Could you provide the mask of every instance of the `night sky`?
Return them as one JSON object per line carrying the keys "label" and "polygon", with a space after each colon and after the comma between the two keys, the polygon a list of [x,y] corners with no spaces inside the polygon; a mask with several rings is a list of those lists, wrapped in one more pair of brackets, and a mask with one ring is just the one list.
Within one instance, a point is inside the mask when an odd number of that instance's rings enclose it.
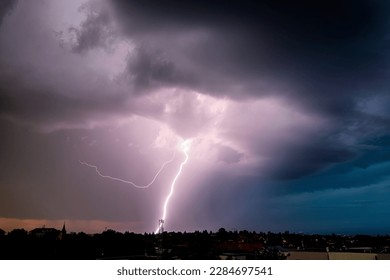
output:
{"label": "night sky", "polygon": [[[1,0],[0,8],[0,228],[8,231],[14,228],[61,227],[65,220],[68,231],[100,232],[106,228],[122,231],[154,232],[162,215],[163,204],[185,155],[181,149],[182,142],[190,138],[189,160],[183,167],[168,206],[164,229],[172,231],[217,230],[222,227],[228,230],[283,231],[313,233],[355,233],[390,234],[390,3],[386,1],[226,1],[172,0],[155,1]],[[169,161],[149,188],[140,189],[120,181],[100,177],[94,168],[79,162],[97,166],[102,174],[144,185],[149,183],[165,162]]]}

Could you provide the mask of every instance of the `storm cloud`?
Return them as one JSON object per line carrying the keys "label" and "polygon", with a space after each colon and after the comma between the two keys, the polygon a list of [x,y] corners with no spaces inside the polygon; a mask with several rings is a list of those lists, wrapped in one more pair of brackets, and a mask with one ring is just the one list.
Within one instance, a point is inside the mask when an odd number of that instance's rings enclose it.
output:
{"label": "storm cloud", "polygon": [[[376,200],[389,183],[385,170],[390,160],[388,134],[390,127],[389,68],[389,4],[385,1],[220,1],[83,1],[55,2],[41,1],[5,1],[0,7],[0,124],[6,136],[1,141],[3,171],[0,191],[4,201],[0,214],[4,218],[103,220],[135,225],[137,231],[145,231],[157,221],[162,199],[180,160],[180,155],[152,189],[142,193],[122,188],[119,184],[102,180],[78,164],[80,159],[92,162],[111,175],[144,181],[172,154],[180,140],[191,138],[193,142],[190,161],[183,175],[183,187],[178,192],[170,229],[217,228],[238,225],[259,230],[262,226],[277,229],[272,219],[282,218],[285,223],[279,227],[309,228],[302,224],[292,225],[288,213],[304,213],[292,204],[303,201],[312,207],[308,193],[321,204],[327,201],[318,199],[319,193],[341,203],[335,197],[338,192],[345,198],[349,189],[352,200],[371,190]],[[278,207],[260,222],[256,213],[273,206]],[[61,198],[78,197],[72,210]],[[235,202],[237,211],[227,210]],[[21,210],[20,205],[27,205],[28,211]],[[316,219],[307,217],[307,224]],[[11,198],[16,203],[4,203]],[[61,204],[63,209],[52,209]]]}

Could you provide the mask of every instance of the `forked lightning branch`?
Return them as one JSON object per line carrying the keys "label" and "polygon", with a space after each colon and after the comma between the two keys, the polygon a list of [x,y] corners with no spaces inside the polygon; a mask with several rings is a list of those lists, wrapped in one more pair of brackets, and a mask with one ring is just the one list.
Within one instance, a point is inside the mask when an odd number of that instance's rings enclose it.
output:
{"label": "forked lightning branch", "polygon": [[[155,231],[156,234],[162,230],[164,221],[165,221],[168,215],[168,210],[169,202],[174,193],[176,183],[182,172],[184,165],[188,162],[189,158],[189,152],[191,145],[192,141],[191,139],[187,139],[180,144],[180,149],[184,154],[185,158],[183,160],[180,164],[179,169],[174,178],[171,184],[169,192],[165,200],[163,207],[162,215],[159,221],[159,225]],[[143,189],[149,188],[156,180],[157,178],[169,163],[173,162],[176,153],[174,153],[171,159],[163,163],[162,165],[155,175],[149,183],[144,185],[139,185],[131,181],[103,174],[96,165],[93,165],[83,161],[79,160],[80,164],[93,168],[100,177],[112,180],[131,185],[136,188]]]}

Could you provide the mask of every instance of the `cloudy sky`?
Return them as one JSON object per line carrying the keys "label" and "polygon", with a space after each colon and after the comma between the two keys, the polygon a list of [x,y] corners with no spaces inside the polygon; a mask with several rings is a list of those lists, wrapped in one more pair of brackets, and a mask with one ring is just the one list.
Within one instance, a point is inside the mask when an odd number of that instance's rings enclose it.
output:
{"label": "cloudy sky", "polygon": [[[389,5],[387,1],[194,1],[48,0],[7,0],[0,3],[0,228],[7,230],[42,226],[61,227],[65,220],[69,231],[101,232],[106,227],[121,231],[154,232],[172,182],[186,156],[180,146],[187,139],[191,140],[188,162],[184,165],[168,205],[165,227],[168,231],[216,230],[221,227],[231,230],[284,231],[315,233],[389,233],[390,229],[390,35]],[[143,185],[150,183],[163,165],[162,170],[148,188],[137,188],[128,183],[101,177],[96,170],[79,161],[95,166],[101,174]]]}

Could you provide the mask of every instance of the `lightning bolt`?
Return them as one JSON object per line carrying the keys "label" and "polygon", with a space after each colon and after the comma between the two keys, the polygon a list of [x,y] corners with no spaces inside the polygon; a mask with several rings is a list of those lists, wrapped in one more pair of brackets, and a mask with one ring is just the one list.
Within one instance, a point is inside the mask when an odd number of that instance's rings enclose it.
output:
{"label": "lightning bolt", "polygon": [[[169,201],[172,196],[174,192],[175,185],[182,171],[183,167],[187,162],[189,158],[189,154],[188,154],[192,141],[191,139],[186,139],[188,140],[183,141],[181,145],[181,149],[183,152],[185,156],[185,158],[181,163],[178,171],[172,182],[168,196],[166,198],[163,209],[163,213],[162,220],[165,221],[167,214],[167,209]],[[163,225],[161,225],[156,229],[155,234],[159,233],[160,227]]]}
{"label": "lightning bolt", "polygon": [[[190,158],[188,153],[191,146],[192,140],[188,139],[181,143],[181,149],[185,156],[184,160],[180,164],[179,169],[171,184],[170,191],[164,202],[162,220],[165,221],[167,214],[167,210],[170,198],[171,198],[174,192],[176,182],[180,176],[184,166]],[[88,163],[83,161],[79,160],[79,163],[95,169],[96,173],[101,177],[131,185],[137,188],[143,189],[148,188],[153,184],[158,176],[163,170],[167,164],[171,163],[174,159],[176,153],[174,153],[171,159],[163,163],[162,165],[151,181],[151,182],[145,185],[138,185],[131,181],[125,180],[120,178],[114,177],[101,173],[97,166]],[[159,232],[161,225],[156,229],[155,234]]]}
{"label": "lightning bolt", "polygon": [[80,164],[85,165],[89,167],[94,168],[97,174],[102,177],[116,181],[123,182],[121,183],[129,184],[135,187],[135,188],[144,189],[149,188],[155,181],[158,176],[162,171],[165,167],[165,166],[173,161],[175,157],[175,153],[173,153],[173,155],[171,159],[163,163],[162,165],[151,181],[151,182],[145,185],[138,185],[131,181],[125,180],[120,178],[114,177],[107,175],[102,174],[99,170],[97,166],[93,165],[90,164],[79,160]]}

